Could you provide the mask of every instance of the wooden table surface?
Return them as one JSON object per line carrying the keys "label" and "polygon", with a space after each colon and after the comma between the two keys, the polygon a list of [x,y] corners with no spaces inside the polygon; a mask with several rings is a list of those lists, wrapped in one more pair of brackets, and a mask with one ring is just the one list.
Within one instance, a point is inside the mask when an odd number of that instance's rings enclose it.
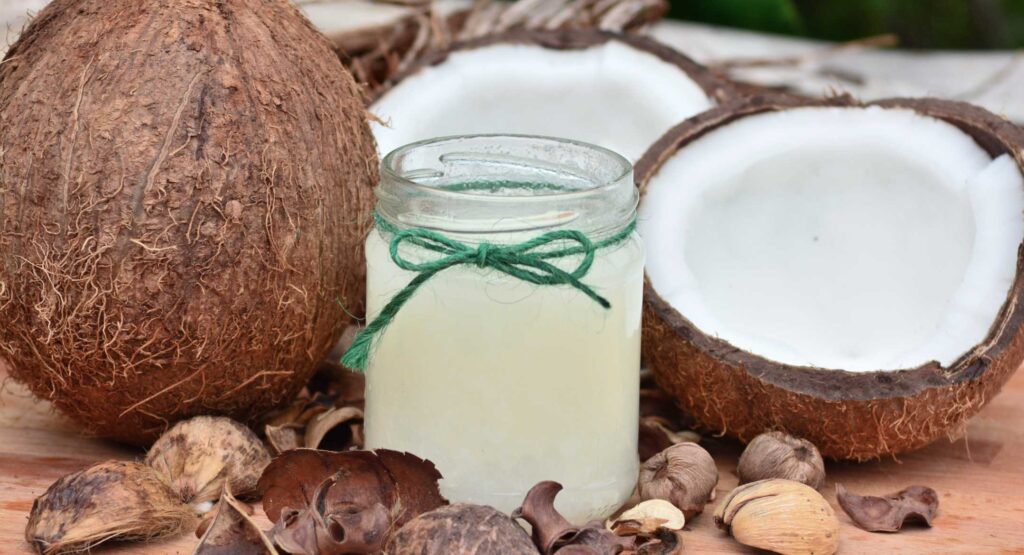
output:
{"label": "wooden table surface", "polygon": [[[940,442],[918,452],[900,458],[864,463],[829,463],[825,497],[834,505],[842,523],[840,553],[877,555],[899,553],[966,554],[1024,553],[1024,370],[1014,377],[1002,393],[969,424],[966,440]],[[6,377],[6,371],[0,366],[4,386],[0,395],[0,555],[31,552],[22,535],[32,501],[60,476],[101,460],[138,458],[142,453],[105,441],[82,437],[71,424],[52,412],[47,404],[34,400],[24,389]],[[835,504],[833,489],[837,480],[858,493],[885,494],[916,483],[931,486],[940,493],[940,513],[932,529],[915,528],[896,534],[873,534],[855,528]],[[685,544],[687,553],[754,553],[736,543],[713,526],[709,511],[686,525]],[[133,544],[97,548],[95,553],[146,555],[191,553],[197,541],[191,534],[145,545]],[[708,439],[704,443],[718,461],[721,477],[717,495],[722,496],[737,484],[735,469],[740,446],[731,441]],[[268,529],[270,525],[258,510],[258,521]]]}

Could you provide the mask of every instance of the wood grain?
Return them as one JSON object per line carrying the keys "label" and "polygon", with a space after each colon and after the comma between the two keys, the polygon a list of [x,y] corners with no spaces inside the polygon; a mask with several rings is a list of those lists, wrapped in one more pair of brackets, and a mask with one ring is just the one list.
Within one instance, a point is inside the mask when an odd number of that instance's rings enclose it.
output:
{"label": "wood grain", "polygon": [[[822,491],[836,510],[842,523],[841,554],[1001,554],[1024,553],[1024,372],[1018,372],[1000,395],[969,424],[966,438],[952,442],[943,441],[900,459],[862,463],[828,463],[829,482]],[[82,437],[71,424],[52,412],[47,404],[32,399],[20,386],[5,378],[0,397],[0,554],[31,553],[23,538],[24,526],[33,500],[61,475],[85,467],[94,462],[111,458],[128,459],[141,457],[141,452],[96,439]],[[883,494],[914,484],[930,485],[940,493],[940,514],[933,529],[913,528],[897,534],[873,534],[857,529],[835,504],[834,483],[838,481],[857,493]],[[687,526],[685,541],[686,553],[752,553],[715,528],[711,520],[709,512],[694,518]],[[110,545],[94,551],[102,554],[137,555],[190,554],[197,542],[194,536],[189,535],[149,544]],[[737,484],[735,469],[741,445],[711,438],[704,442],[718,462],[722,478],[717,493],[721,497]],[[270,525],[258,510],[258,521],[267,529]],[[0,377],[7,376],[0,362]]]}

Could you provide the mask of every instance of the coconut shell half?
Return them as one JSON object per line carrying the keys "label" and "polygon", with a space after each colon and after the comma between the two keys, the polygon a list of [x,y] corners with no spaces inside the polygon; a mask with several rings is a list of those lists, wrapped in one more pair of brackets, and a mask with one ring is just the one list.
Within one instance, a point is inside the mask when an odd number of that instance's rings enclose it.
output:
{"label": "coconut shell half", "polygon": [[482,133],[509,133],[565,137],[605,146],[635,160],[663,133],[677,123],[736,95],[732,84],[671,48],[652,39],[633,34],[583,29],[546,31],[519,30],[489,35],[458,43],[448,49],[431,52],[392,79],[371,100],[370,110],[381,120],[372,125],[382,155],[405,144],[434,137]]}
{"label": "coconut shell half", "polygon": [[[648,278],[645,293],[643,355],[660,383],[694,419],[708,429],[747,441],[767,430],[781,430],[812,441],[827,458],[862,460],[914,450],[944,436],[954,437],[964,433],[966,421],[994,397],[1024,359],[1024,308],[1019,301],[1024,293],[1024,261],[1019,254],[1006,262],[1012,277],[1007,282],[1010,291],[983,338],[951,362],[926,361],[912,367],[849,370],[781,362],[744,349],[695,325],[692,318],[669,303]],[[712,132],[756,116],[810,107],[910,111],[946,122],[965,133],[993,159],[1006,153],[1018,169],[1024,165],[1024,131],[1011,123],[980,108],[957,102],[929,99],[892,99],[862,104],[846,96],[816,100],[764,95],[714,108],[673,128],[645,153],[636,166],[637,182],[642,191],[641,220],[651,183],[675,157]],[[672,182],[671,187],[694,187],[694,183]]]}
{"label": "coconut shell half", "polygon": [[373,0],[299,0],[299,4],[306,15],[336,46],[343,62],[362,85],[372,92],[409,67],[428,52],[446,48],[454,43],[513,30],[596,29],[615,31],[631,31],[659,20],[669,9],[666,0],[519,0],[510,2],[502,0],[435,0],[427,2],[380,2]]}

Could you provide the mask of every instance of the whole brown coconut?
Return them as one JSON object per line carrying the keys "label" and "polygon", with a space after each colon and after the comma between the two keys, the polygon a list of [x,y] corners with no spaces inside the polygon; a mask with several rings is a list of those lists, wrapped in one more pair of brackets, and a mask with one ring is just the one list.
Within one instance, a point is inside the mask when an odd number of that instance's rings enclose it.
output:
{"label": "whole brown coconut", "polygon": [[359,92],[324,38],[285,0],[56,0],[39,14],[0,64],[0,326],[0,346],[14,376],[94,433],[134,443],[148,442],[174,421],[197,414],[221,414],[247,421],[295,395],[353,314],[362,312],[362,244],[376,176],[375,148]]}
{"label": "whole brown coconut", "polygon": [[[643,355],[660,385],[673,395],[684,410],[704,427],[747,441],[767,430],[782,430],[813,442],[825,457],[862,460],[913,450],[944,436],[953,437],[963,431],[966,421],[991,399],[1024,360],[1024,303],[1018,302],[1024,294],[1024,258],[1015,257],[1016,275],[1006,299],[983,340],[950,364],[928,363],[913,368],[855,372],[781,363],[739,348],[698,328],[692,321],[661,297],[648,280],[645,291]],[[751,116],[808,107],[905,109],[950,123],[970,136],[992,158],[1007,153],[1018,167],[1024,166],[1024,131],[996,115],[963,103],[931,99],[892,99],[862,104],[846,96],[817,100],[765,95],[720,106],[676,126],[650,148],[636,166],[637,182],[645,196],[647,186],[676,153],[708,133]]]}

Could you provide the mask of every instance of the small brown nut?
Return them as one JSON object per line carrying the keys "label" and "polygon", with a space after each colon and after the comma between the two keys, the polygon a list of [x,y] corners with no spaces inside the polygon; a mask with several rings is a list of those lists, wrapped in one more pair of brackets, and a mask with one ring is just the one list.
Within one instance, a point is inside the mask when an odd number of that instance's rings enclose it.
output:
{"label": "small brown nut", "polygon": [[197,520],[194,511],[180,500],[150,467],[134,462],[106,461],[62,477],[49,487],[45,493],[34,501],[25,533],[26,540],[39,553],[45,555],[69,552],[82,552],[101,542],[114,539],[125,540],[154,538],[179,533],[194,526]]}
{"label": "small brown nut", "polygon": [[184,502],[196,505],[217,500],[220,496],[225,480],[235,496],[244,497],[254,492],[258,481],[265,467],[270,463],[271,457],[266,448],[250,429],[239,423],[224,417],[199,416],[176,424],[156,441],[147,454],[146,463],[160,474]]}
{"label": "small brown nut", "polygon": [[640,471],[638,486],[640,496],[643,500],[656,499],[664,499],[681,509],[687,518],[691,518],[702,511],[705,504],[713,499],[719,476],[714,460],[708,452],[697,444],[685,442],[671,446],[644,462]]}
{"label": "small brown nut", "polygon": [[819,490],[825,483],[825,470],[823,460],[817,448],[807,440],[797,438],[780,431],[773,431],[758,435],[748,445],[740,457],[737,472],[741,484],[772,478],[781,478],[800,482]]}
{"label": "small brown nut", "polygon": [[745,545],[775,552],[784,555],[831,555],[838,549],[839,537],[839,522],[829,503],[814,489],[802,483],[783,479],[768,479],[739,486],[721,501],[715,512],[714,519],[718,527],[729,532],[737,541]]}
{"label": "small brown nut", "polygon": [[490,507],[470,504],[453,504],[424,513],[411,520],[393,535],[386,550],[387,555],[417,555],[480,554],[537,555],[538,551],[526,531],[506,515]]}

